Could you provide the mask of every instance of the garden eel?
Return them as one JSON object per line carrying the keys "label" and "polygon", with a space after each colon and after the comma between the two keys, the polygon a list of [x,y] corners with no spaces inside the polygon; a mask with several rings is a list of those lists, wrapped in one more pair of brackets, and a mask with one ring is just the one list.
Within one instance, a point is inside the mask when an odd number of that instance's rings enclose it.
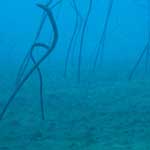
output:
{"label": "garden eel", "polygon": [[[35,63],[36,65],[36,61],[31,50],[32,50],[32,46],[30,50],[31,51],[28,51],[27,55],[26,55],[20,68],[18,74],[17,78],[16,85],[17,86],[23,77],[26,69],[27,69],[27,68],[30,58],[34,65]],[[42,73],[39,67],[39,66],[35,69],[37,69],[37,71],[39,79],[39,86],[40,90],[39,88],[40,92],[39,94],[40,96],[41,115],[43,121],[45,119],[44,110],[44,105],[43,101],[44,103],[43,96],[43,80]],[[43,17],[40,25],[35,38],[33,46],[35,44],[38,39],[40,35],[46,19],[47,17],[47,13],[46,15],[44,11],[43,16]],[[61,1],[58,1],[58,2],[53,5],[52,5],[51,9],[57,6]],[[48,7],[51,3],[52,1],[50,0],[47,4],[46,6]]]}
{"label": "garden eel", "polygon": [[86,17],[84,21],[83,26],[81,33],[81,40],[79,49],[78,62],[77,67],[78,65],[77,72],[77,76],[78,82],[80,82],[81,70],[82,57],[83,45],[85,34],[86,29],[88,21],[92,8],[92,6],[93,0],[90,0],[88,9]]}
{"label": "garden eel", "polygon": [[149,27],[150,23],[150,12],[149,7],[150,9],[150,4],[149,0],[147,0],[147,8],[148,6],[147,10],[148,24],[148,39],[146,44],[139,57],[138,58],[137,62],[136,62],[131,71],[129,75],[128,80],[130,80],[134,77],[133,76],[142,60],[145,54],[145,72],[149,71],[148,70],[149,61],[150,55],[150,25]]}
{"label": "garden eel", "polygon": [[98,46],[96,51],[96,55],[94,60],[93,69],[91,70],[95,71],[98,60],[99,56],[100,57],[100,61],[102,62],[104,49],[105,44],[106,34],[110,18],[111,12],[112,12],[112,8],[114,3],[114,0],[110,0],[109,6],[107,14],[106,19],[104,26],[104,27],[101,38],[100,39],[98,43]]}
{"label": "garden eel", "polygon": [[78,31],[79,19],[79,18],[82,19],[82,17],[77,7],[75,0],[71,0],[73,1],[73,9],[74,9],[76,14],[75,17],[75,23],[74,30],[72,34],[71,39],[69,43],[69,45],[67,49],[67,52],[65,60],[65,64],[64,77],[66,77],[69,63],[69,59],[71,52],[73,49],[72,50],[73,43],[76,37]]}
{"label": "garden eel", "polygon": [[54,49],[56,46],[58,39],[58,31],[56,23],[53,15],[51,11],[52,10],[47,7],[43,5],[39,4],[36,5],[39,7],[47,13],[49,20],[53,29],[54,35],[51,46],[50,47],[42,43],[36,43],[32,46],[31,50],[31,54],[34,49],[34,48],[39,47],[40,47],[44,48],[48,50],[34,65],[24,77],[19,83],[12,94],[9,98],[1,113],[0,114],[0,120],[2,120],[9,106],[13,101],[15,97],[18,93],[19,91],[27,80],[28,80],[31,75],[39,66],[49,55]]}

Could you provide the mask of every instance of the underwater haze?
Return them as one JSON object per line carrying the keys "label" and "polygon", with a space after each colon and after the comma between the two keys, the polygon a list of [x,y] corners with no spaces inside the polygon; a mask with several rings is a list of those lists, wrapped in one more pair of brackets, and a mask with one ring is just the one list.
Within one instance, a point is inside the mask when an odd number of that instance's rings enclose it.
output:
{"label": "underwater haze", "polygon": [[150,0],[21,0],[1,0],[0,7],[0,150],[101,150],[150,150],[150,46]]}

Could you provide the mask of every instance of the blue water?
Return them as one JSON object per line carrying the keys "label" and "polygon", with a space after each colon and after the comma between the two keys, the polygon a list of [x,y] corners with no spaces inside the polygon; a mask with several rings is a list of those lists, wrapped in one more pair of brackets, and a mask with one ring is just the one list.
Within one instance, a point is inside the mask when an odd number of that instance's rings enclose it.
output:
{"label": "blue water", "polygon": [[[48,0],[39,0],[41,1],[29,0],[24,1],[16,0],[13,1],[5,0],[0,2],[0,105],[0,150],[81,150],[150,150],[150,80],[149,76],[150,72],[149,68],[150,50],[149,30],[150,24],[150,4],[148,0],[83,0],[64,0],[60,1],[52,0],[49,6],[45,6]],[[11,100],[5,112],[4,109],[13,93],[19,86],[22,81],[34,66],[30,54],[29,57],[29,62],[22,77],[17,83],[18,72],[26,54],[32,46],[42,18],[44,13],[47,17],[39,37],[36,43],[41,43],[51,47],[55,35],[53,23],[54,23],[58,33],[58,38],[52,51],[35,69],[26,81],[21,85],[16,94]],[[38,66],[42,74],[43,86],[44,118],[42,118],[41,107],[39,75],[37,71]],[[48,50],[38,46],[33,52],[33,57],[37,63],[45,54]],[[101,41],[100,55],[95,68],[93,69],[97,48],[100,41]],[[71,50],[66,73],[64,77],[67,50]],[[81,58],[81,65],[79,69],[79,57],[80,47],[82,47]],[[71,41],[74,32],[77,28],[77,32],[72,44]],[[91,9],[88,16],[89,3],[91,2]],[[54,9],[50,7],[59,2]],[[76,26],[76,16],[78,19],[78,26]],[[42,8],[38,7],[37,4],[42,4]],[[136,70],[133,69],[137,63]],[[73,46],[69,47],[70,42]],[[82,32],[84,36],[82,40]],[[130,74],[132,76],[129,81]],[[112,7],[109,5],[113,3]],[[76,10],[79,12],[78,16]]]}

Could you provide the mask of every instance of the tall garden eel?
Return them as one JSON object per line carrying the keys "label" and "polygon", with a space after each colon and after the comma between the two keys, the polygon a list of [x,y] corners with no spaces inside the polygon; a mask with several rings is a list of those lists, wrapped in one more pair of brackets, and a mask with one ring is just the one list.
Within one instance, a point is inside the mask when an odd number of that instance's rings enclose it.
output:
{"label": "tall garden eel", "polygon": [[67,51],[66,57],[65,60],[65,66],[64,73],[64,77],[66,77],[68,69],[69,61],[70,56],[73,49],[72,50],[73,43],[75,39],[79,29],[78,30],[79,25],[79,21],[83,18],[82,17],[77,7],[75,0],[71,0],[73,1],[73,8],[75,12],[75,24],[74,29],[72,34],[71,39],[68,46]]}
{"label": "tall garden eel", "polygon": [[81,39],[79,51],[78,60],[78,64],[77,65],[78,67],[77,70],[78,68],[77,73],[77,78],[79,83],[80,81],[81,71],[82,57],[83,45],[85,34],[86,29],[88,21],[92,8],[93,0],[90,0],[87,14],[83,24],[83,27],[81,33]]}
{"label": "tall garden eel", "polygon": [[145,71],[147,74],[149,65],[150,51],[150,27],[149,29],[150,21],[150,4],[149,0],[147,2],[147,15],[148,19],[147,17],[148,21],[148,39],[145,46],[137,60],[131,71],[129,75],[128,80],[132,80],[133,77],[135,73],[143,58],[145,57]]}
{"label": "tall garden eel", "polygon": [[[16,82],[16,87],[19,82],[20,82],[24,75],[26,69],[28,65],[30,58],[34,65],[35,63],[36,65],[36,61],[31,50],[32,50],[32,46],[31,48],[25,57],[23,61],[23,63],[20,68],[18,74]],[[44,110],[44,105],[43,101],[44,103],[43,96],[43,80],[42,73],[39,67],[39,65],[36,70],[37,70],[38,75],[39,79],[39,85],[40,83],[39,88],[40,92],[39,95],[40,97],[41,115],[43,121],[45,119]],[[46,15],[44,11],[43,13],[43,17],[41,21],[40,25],[35,38],[34,40],[34,44],[32,45],[34,45],[40,36],[41,32],[45,22],[45,21],[47,17],[47,13]],[[51,6],[51,9],[57,6],[62,0],[61,0],[57,2]],[[52,2],[51,0],[46,4],[47,8],[51,3]]]}
{"label": "tall garden eel", "polygon": [[105,22],[104,27],[101,38],[99,39],[98,46],[96,50],[96,55],[94,61],[93,67],[92,70],[95,71],[96,67],[96,66],[98,62],[99,57],[100,57],[100,61],[102,62],[104,49],[105,44],[106,34],[107,31],[110,18],[110,17],[112,10],[114,2],[114,0],[110,0],[108,10],[106,17],[106,21]]}
{"label": "tall garden eel", "polygon": [[54,34],[53,41],[52,39],[52,44],[49,46],[46,45],[41,43],[36,43],[32,46],[31,50],[31,54],[34,49],[34,48],[39,47],[40,47],[44,48],[48,50],[34,65],[24,77],[19,83],[15,89],[14,90],[12,94],[9,98],[1,113],[0,114],[0,120],[2,120],[9,106],[13,101],[15,97],[24,84],[29,78],[32,74],[37,68],[49,55],[54,49],[56,46],[58,39],[58,31],[56,23],[53,15],[51,11],[52,10],[47,7],[43,5],[39,4],[37,4],[37,6],[44,10],[48,16],[50,23],[51,23]]}

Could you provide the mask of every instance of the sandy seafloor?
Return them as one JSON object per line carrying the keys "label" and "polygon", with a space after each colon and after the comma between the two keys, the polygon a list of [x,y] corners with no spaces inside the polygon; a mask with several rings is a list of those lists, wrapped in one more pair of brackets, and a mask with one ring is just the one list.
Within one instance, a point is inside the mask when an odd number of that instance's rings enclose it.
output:
{"label": "sandy seafloor", "polygon": [[[46,74],[44,81],[44,87],[45,109],[46,121],[41,121],[40,107],[38,91],[38,77],[32,77],[21,90],[9,108],[9,109],[1,122],[0,120],[0,150],[150,150],[150,80],[138,78],[131,82],[129,82],[124,78],[119,77],[119,75],[108,73],[99,77],[99,74],[84,78],[80,85],[70,78],[64,80],[63,78],[52,73]],[[6,76],[0,76],[3,80],[0,82],[1,86],[0,94],[1,98],[0,105],[0,109],[3,107],[13,88],[12,83],[12,79],[10,79],[10,73]]]}

